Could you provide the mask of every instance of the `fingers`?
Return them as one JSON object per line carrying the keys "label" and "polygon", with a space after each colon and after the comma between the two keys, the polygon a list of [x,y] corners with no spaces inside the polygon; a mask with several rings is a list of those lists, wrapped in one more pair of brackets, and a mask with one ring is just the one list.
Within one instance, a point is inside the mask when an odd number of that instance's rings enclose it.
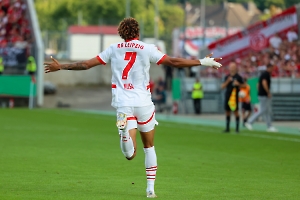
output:
{"label": "fingers", "polygon": [[212,68],[217,69],[218,69],[223,65],[217,62],[215,62],[212,67]]}
{"label": "fingers", "polygon": [[45,67],[44,71],[46,72],[44,73],[48,73],[51,72],[49,67]]}
{"label": "fingers", "polygon": [[216,66],[220,68],[222,65],[221,63],[217,62],[216,63],[215,61],[214,66]]}
{"label": "fingers", "polygon": [[50,65],[53,63],[45,62],[44,63],[45,66]]}
{"label": "fingers", "polygon": [[47,73],[51,72],[49,66],[52,64],[50,63],[44,63],[44,72]]}
{"label": "fingers", "polygon": [[59,64],[59,63],[56,59],[51,56],[51,58],[53,61],[54,62],[57,64]]}
{"label": "fingers", "polygon": [[218,62],[219,61],[223,59],[221,58],[214,58],[214,60]]}

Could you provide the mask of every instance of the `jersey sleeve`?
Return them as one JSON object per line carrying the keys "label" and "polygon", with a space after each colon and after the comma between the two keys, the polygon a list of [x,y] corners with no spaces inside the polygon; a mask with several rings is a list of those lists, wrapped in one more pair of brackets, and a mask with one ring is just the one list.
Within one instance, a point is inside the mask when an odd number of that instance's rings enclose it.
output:
{"label": "jersey sleeve", "polygon": [[103,51],[99,54],[98,53],[97,58],[102,65],[105,65],[110,62],[112,53],[112,46],[110,46],[110,47]]}
{"label": "jersey sleeve", "polygon": [[162,53],[162,52],[158,50],[158,49],[155,45],[151,45],[150,54],[150,62],[152,63],[156,63],[157,65],[161,64],[163,60],[164,60],[167,55]]}

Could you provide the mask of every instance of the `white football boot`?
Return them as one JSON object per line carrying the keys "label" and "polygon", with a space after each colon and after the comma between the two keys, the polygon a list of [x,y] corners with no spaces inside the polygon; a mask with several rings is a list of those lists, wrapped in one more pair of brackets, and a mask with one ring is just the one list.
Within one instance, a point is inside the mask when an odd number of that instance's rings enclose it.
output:
{"label": "white football boot", "polygon": [[274,127],[272,126],[268,128],[267,131],[268,132],[278,132],[278,130]]}
{"label": "white football boot", "polygon": [[253,131],[252,125],[250,123],[246,122],[245,125],[246,128],[251,131],[252,129]]}
{"label": "white football boot", "polygon": [[157,197],[154,191],[147,191],[147,198],[157,198]]}
{"label": "white football boot", "polygon": [[123,130],[126,128],[127,124],[127,118],[126,114],[122,113],[118,113],[117,118],[117,120],[116,125],[118,129]]}

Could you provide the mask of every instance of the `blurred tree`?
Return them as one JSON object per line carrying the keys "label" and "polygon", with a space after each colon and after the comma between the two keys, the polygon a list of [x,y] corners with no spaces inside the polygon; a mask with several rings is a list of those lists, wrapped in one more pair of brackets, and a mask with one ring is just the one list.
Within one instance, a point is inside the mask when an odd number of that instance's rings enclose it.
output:
{"label": "blurred tree", "polygon": [[[224,0],[205,0],[206,5],[219,4],[225,2]],[[184,0],[165,0],[166,3],[171,4],[183,4]],[[201,0],[187,0],[185,1],[194,5],[199,5],[201,4]],[[227,0],[227,2],[242,3],[246,3],[252,0]]]}
{"label": "blurred tree", "polygon": [[166,5],[161,9],[160,13],[160,17],[164,24],[165,30],[163,34],[160,38],[166,42],[167,52],[169,53],[171,52],[172,42],[172,33],[175,27],[176,28],[182,26],[184,18],[184,12],[182,8],[178,5],[174,6],[175,5]]}
{"label": "blurred tree", "polygon": [[271,5],[273,5],[277,7],[284,8],[285,8],[285,2],[290,0],[265,0],[261,1],[263,0],[254,0],[255,3],[258,8],[262,11],[266,10],[264,9],[269,9]]}
{"label": "blurred tree", "polygon": [[300,3],[300,1],[298,0],[285,0],[285,4],[286,8],[288,8],[299,3]]}
{"label": "blurred tree", "polygon": [[[262,11],[269,8],[272,5],[282,8],[287,8],[296,4],[299,3],[299,0],[227,0],[227,2],[240,3],[246,3],[250,1],[253,1],[261,11]],[[206,5],[218,4],[221,3],[226,2],[223,0],[206,0]],[[184,2],[184,0],[165,0],[166,3],[175,4],[179,4]],[[201,0],[186,0],[186,2],[188,2],[194,5],[200,5]]]}
{"label": "blurred tree", "polygon": [[[35,0],[35,5],[39,19],[40,25],[42,30],[62,30],[66,29],[66,25],[72,25],[77,24],[78,16],[78,12],[82,13],[83,24],[96,25],[100,23],[111,24],[117,24],[125,15],[125,5],[126,1],[122,0],[123,4],[118,0],[88,0],[84,1],[72,0]],[[131,15],[134,16],[138,13],[143,12],[145,9],[141,3],[140,4],[141,0],[131,0]]]}
{"label": "blurred tree", "polygon": [[[144,33],[144,37],[154,37],[154,29],[155,23],[154,19],[155,15],[155,1],[157,0],[141,0],[141,3],[139,4],[142,4],[144,9],[142,10],[144,11],[140,12],[133,16],[134,17],[141,23],[142,22],[143,23],[143,27],[140,28],[144,28],[143,33]],[[158,27],[159,35],[162,35],[164,32],[165,31],[164,22],[159,17],[158,23]],[[164,2],[162,1],[158,1],[158,9],[159,13],[160,13],[164,6]],[[142,3],[143,1],[143,5]]]}
{"label": "blurred tree", "polygon": [[[41,30],[64,31],[71,25],[77,25],[79,20],[82,25],[97,25],[101,24],[110,25],[117,25],[125,16],[126,0],[87,0],[83,1],[75,0],[35,0],[35,5],[41,29]],[[157,0],[159,13],[158,28],[160,38],[166,39],[168,44],[167,45],[171,44],[172,33],[173,29],[182,25],[183,17],[183,9],[178,5],[167,4],[162,0]],[[131,0],[131,16],[136,18],[140,22],[142,31],[145,37],[154,37],[154,27],[155,23],[154,19],[155,13],[155,6],[156,0]]]}

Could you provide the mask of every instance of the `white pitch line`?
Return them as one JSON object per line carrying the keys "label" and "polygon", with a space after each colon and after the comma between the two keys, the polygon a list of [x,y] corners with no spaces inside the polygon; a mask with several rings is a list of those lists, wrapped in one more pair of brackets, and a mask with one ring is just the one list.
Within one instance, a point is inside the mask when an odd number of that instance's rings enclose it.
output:
{"label": "white pitch line", "polygon": [[[284,141],[300,142],[300,139],[296,138],[283,137],[279,136],[273,136],[261,134],[250,133],[252,134],[246,133],[235,134],[238,136],[240,136],[252,137],[259,138],[270,139]],[[216,133],[217,132],[212,130],[208,130],[205,128],[199,127],[195,128],[190,126],[176,126],[174,127],[173,125],[162,123],[160,123],[159,126],[170,127],[175,128],[179,128],[193,130],[197,131],[202,130],[206,132]]]}
{"label": "white pitch line", "polygon": [[[261,134],[251,133],[240,133],[239,136],[253,137],[258,138],[270,139],[284,141],[300,142],[300,139],[296,138],[283,137],[279,136],[273,136]],[[159,123],[159,126],[162,126],[176,128],[182,128],[186,129],[188,126],[188,129],[193,130],[203,130],[206,132],[216,133],[215,131],[211,130],[207,130],[207,128],[202,128],[197,125],[197,129],[195,126],[195,125],[190,124],[187,126],[183,126],[185,125],[179,126],[179,125],[179,124],[175,122],[174,124],[177,124],[178,126],[170,125],[171,124],[166,124],[166,122],[162,122],[164,123]],[[77,114],[65,113],[57,112],[62,115],[65,115],[72,116]],[[99,116],[100,115],[96,116],[99,117]],[[84,112],[87,113],[89,112]],[[93,114],[95,114],[94,112]]]}
{"label": "white pitch line", "polygon": [[252,134],[244,133],[240,135],[242,136],[255,137],[259,138],[272,139],[280,140],[285,141],[300,142],[300,139],[295,138],[283,137],[277,136],[273,136],[261,134]]}

